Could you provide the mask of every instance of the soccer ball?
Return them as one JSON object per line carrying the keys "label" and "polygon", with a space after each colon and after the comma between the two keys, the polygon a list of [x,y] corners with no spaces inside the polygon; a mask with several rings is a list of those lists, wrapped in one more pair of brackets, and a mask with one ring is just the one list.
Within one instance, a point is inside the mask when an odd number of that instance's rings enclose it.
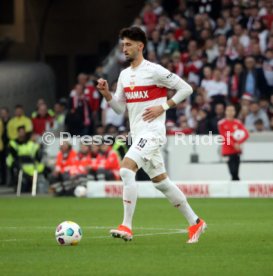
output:
{"label": "soccer ball", "polygon": [[82,231],[79,225],[74,222],[70,221],[65,221],[63,222],[57,226],[55,233],[56,240],[58,244],[63,245],[77,245],[80,241],[82,237]]}
{"label": "soccer ball", "polygon": [[79,185],[81,186],[77,186],[74,191],[74,195],[77,197],[86,197],[87,195],[87,188],[85,186]]}
{"label": "soccer ball", "polygon": [[241,141],[245,136],[245,132],[243,130],[239,129],[235,130],[233,134],[233,138],[237,141]]}

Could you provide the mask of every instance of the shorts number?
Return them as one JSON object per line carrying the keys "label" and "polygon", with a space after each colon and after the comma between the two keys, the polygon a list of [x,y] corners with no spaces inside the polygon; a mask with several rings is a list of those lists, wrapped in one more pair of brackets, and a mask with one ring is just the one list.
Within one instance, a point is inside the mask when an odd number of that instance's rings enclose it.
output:
{"label": "shorts number", "polygon": [[138,145],[140,148],[144,148],[144,147],[147,142],[147,141],[148,140],[141,138],[139,142],[138,141]]}

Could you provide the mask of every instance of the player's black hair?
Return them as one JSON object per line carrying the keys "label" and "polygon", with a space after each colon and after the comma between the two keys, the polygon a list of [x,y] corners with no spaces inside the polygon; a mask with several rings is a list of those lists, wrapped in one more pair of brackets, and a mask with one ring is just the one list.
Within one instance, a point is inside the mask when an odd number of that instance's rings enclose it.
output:
{"label": "player's black hair", "polygon": [[145,49],[147,42],[147,38],[145,33],[141,28],[134,26],[132,27],[130,27],[121,29],[120,33],[119,34],[120,39],[126,38],[125,37],[130,39],[134,41],[139,41],[143,43]]}

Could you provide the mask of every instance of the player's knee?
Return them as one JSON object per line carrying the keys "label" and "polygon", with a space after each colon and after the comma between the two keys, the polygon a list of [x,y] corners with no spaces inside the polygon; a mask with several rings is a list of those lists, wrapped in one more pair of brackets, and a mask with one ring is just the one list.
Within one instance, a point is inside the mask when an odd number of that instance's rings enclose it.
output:
{"label": "player's knee", "polygon": [[135,176],[135,172],[129,169],[125,168],[121,168],[119,172],[120,172],[120,176],[124,182],[124,184],[132,182],[131,181],[133,177],[134,180]]}
{"label": "player's knee", "polygon": [[168,175],[165,173],[163,173],[159,175],[155,177],[154,177],[151,179],[154,184],[157,183],[161,182],[168,178]]}
{"label": "player's knee", "polygon": [[165,192],[170,188],[171,183],[169,179],[167,178],[164,179],[158,182],[153,182],[153,183],[155,187],[155,188],[164,193]]}
{"label": "player's knee", "polygon": [[127,157],[126,157],[122,160],[121,167],[124,168],[131,170],[135,172],[138,170],[138,167],[135,161]]}

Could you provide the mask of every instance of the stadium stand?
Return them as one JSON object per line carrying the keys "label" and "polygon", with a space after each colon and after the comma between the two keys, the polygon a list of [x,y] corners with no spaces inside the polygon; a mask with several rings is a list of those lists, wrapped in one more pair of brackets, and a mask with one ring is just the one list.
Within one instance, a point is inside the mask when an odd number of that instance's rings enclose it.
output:
{"label": "stadium stand", "polygon": [[[273,131],[273,5],[271,0],[257,1],[185,1],[181,0],[169,1],[150,0],[146,2],[140,14],[133,20],[133,25],[141,27],[147,34],[148,42],[145,57],[151,61],[159,63],[180,76],[191,84],[195,93],[185,102],[178,105],[176,109],[167,111],[167,133],[173,136],[176,132],[187,134],[206,134],[210,132],[218,135],[217,122],[223,118],[226,106],[231,103],[236,106],[237,116],[245,125],[258,142],[262,134]],[[127,66],[119,42],[109,55],[103,64],[99,65],[93,73],[89,75],[84,73],[79,74],[75,83],[66,99],[59,99],[53,110],[49,110],[51,102],[44,102],[40,105],[31,107],[34,113],[35,109],[46,115],[48,119],[39,118],[39,114],[31,118],[38,138],[42,136],[44,131],[53,131],[57,137],[62,130],[68,131],[72,134],[89,135],[117,134],[118,127],[124,127],[128,129],[128,119],[126,114],[118,118],[108,110],[107,103],[103,102],[96,88],[95,82],[98,77],[104,77],[112,84],[113,92],[119,72]],[[58,147],[55,142],[51,147],[45,149],[48,164],[52,166]],[[5,123],[3,129],[3,137],[7,137],[6,132],[7,119],[2,109],[1,118]],[[250,161],[262,161],[254,155],[249,157]],[[172,96],[173,91],[169,91],[167,95]],[[42,128],[39,121],[43,121]]]}

